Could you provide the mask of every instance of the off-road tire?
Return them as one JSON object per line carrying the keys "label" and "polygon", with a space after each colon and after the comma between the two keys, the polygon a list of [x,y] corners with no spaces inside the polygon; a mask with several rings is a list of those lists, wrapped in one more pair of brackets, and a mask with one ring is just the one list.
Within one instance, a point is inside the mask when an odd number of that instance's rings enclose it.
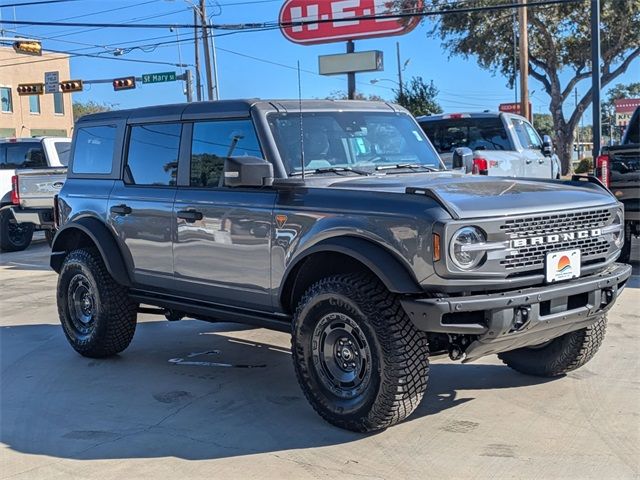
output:
{"label": "off-road tire", "polygon": [[[374,276],[358,273],[333,276],[320,280],[309,288],[298,303],[293,322],[292,343],[293,362],[299,384],[312,407],[329,423],[353,431],[364,432],[383,429],[402,421],[412,413],[419,404],[427,387],[429,367],[427,338],[425,333],[417,330],[400,306],[397,295],[390,293]],[[357,396],[346,399],[337,395],[324,385],[319,361],[314,362],[312,342],[316,328],[321,325],[324,319],[336,314],[344,314],[354,322],[366,339],[370,354],[370,378],[366,386]]]}
{"label": "off-road tire", "polygon": [[498,356],[506,365],[519,372],[530,375],[545,377],[552,377],[565,374],[582,366],[592,359],[601,345],[605,336],[607,320],[606,316],[602,316],[593,325],[564,335],[554,339],[542,347],[522,348],[502,353]]}
{"label": "off-road tire", "polygon": [[[19,226],[13,222],[14,218],[12,212],[7,208],[0,210],[0,250],[6,252],[22,251],[30,245],[32,240],[34,228],[33,224],[29,223],[22,223]],[[20,229],[20,235],[11,234],[13,229]]]}
{"label": "off-road tire", "polygon": [[625,225],[624,239],[624,243],[619,257],[617,261],[623,263],[630,263],[632,240],[633,236],[631,232],[631,225],[627,222]]}
{"label": "off-road tire", "polygon": [[[94,249],[79,249],[71,252],[65,259],[60,272],[57,290],[57,302],[59,317],[67,340],[76,351],[85,357],[98,358],[110,356],[121,352],[128,347],[134,335],[136,324],[138,305],[130,299],[126,288],[116,283],[109,274],[99,253]],[[90,322],[85,324],[81,321],[77,305],[74,301],[81,287],[91,299]]]}

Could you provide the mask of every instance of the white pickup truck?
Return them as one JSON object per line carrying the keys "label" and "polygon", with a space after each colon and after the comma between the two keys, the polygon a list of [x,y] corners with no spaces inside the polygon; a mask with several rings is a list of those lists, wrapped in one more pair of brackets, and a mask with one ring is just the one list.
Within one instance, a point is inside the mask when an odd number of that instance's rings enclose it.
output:
{"label": "white pickup truck", "polygon": [[534,127],[522,116],[500,112],[483,112],[481,113],[459,113],[417,117],[418,121],[445,163],[450,168],[454,167],[452,163],[453,152],[460,147],[467,147],[473,151],[472,173],[482,175],[560,179],[560,163],[558,157],[554,154],[551,139],[546,135],[541,139]]}
{"label": "white pickup truck", "polygon": [[51,236],[53,224],[52,211],[54,196],[59,192],[66,178],[66,170],[72,139],[59,137],[37,137],[33,138],[0,138],[0,251],[18,251],[27,248],[31,242],[34,230],[44,230],[46,235]]}

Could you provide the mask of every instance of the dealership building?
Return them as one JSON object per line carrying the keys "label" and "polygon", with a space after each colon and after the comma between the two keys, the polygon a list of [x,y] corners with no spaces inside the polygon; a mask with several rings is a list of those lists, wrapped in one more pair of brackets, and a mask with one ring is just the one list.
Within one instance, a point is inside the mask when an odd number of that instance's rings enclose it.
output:
{"label": "dealership building", "polygon": [[45,72],[59,71],[59,80],[70,80],[69,56],[45,52],[40,56],[34,56],[16,53],[11,47],[0,47],[0,137],[71,136],[73,127],[73,116],[71,95],[58,92],[49,94],[22,96],[18,95],[17,88],[19,84],[36,83],[43,83]]}

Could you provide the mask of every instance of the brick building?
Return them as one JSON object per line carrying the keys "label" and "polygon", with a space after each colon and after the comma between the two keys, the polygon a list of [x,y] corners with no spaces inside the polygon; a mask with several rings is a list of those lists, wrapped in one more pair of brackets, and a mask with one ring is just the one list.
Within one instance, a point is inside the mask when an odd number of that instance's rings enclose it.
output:
{"label": "brick building", "polygon": [[59,93],[28,96],[19,96],[17,92],[17,85],[23,83],[44,83],[44,73],[50,71],[58,71],[60,81],[70,79],[69,56],[43,52],[43,56],[33,56],[17,53],[10,47],[0,47],[0,138],[14,136],[21,137],[44,136],[71,136],[73,127],[73,116],[71,95]]}

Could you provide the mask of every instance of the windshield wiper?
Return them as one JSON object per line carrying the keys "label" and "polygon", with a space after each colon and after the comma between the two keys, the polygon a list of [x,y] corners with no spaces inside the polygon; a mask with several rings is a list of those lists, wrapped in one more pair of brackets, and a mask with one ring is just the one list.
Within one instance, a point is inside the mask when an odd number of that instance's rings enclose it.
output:
{"label": "windshield wiper", "polygon": [[[310,170],[305,170],[305,174],[315,174],[332,173],[341,174],[344,172],[349,172],[354,173],[360,175],[371,175],[371,173],[363,170],[354,169],[349,167],[323,167]],[[290,172],[288,176],[301,176],[303,172],[299,171],[294,172]]]}
{"label": "windshield wiper", "polygon": [[426,165],[421,164],[403,163],[405,164],[385,165],[380,165],[375,167],[376,171],[384,170],[399,169],[425,169],[431,171],[441,171],[434,167]]}

